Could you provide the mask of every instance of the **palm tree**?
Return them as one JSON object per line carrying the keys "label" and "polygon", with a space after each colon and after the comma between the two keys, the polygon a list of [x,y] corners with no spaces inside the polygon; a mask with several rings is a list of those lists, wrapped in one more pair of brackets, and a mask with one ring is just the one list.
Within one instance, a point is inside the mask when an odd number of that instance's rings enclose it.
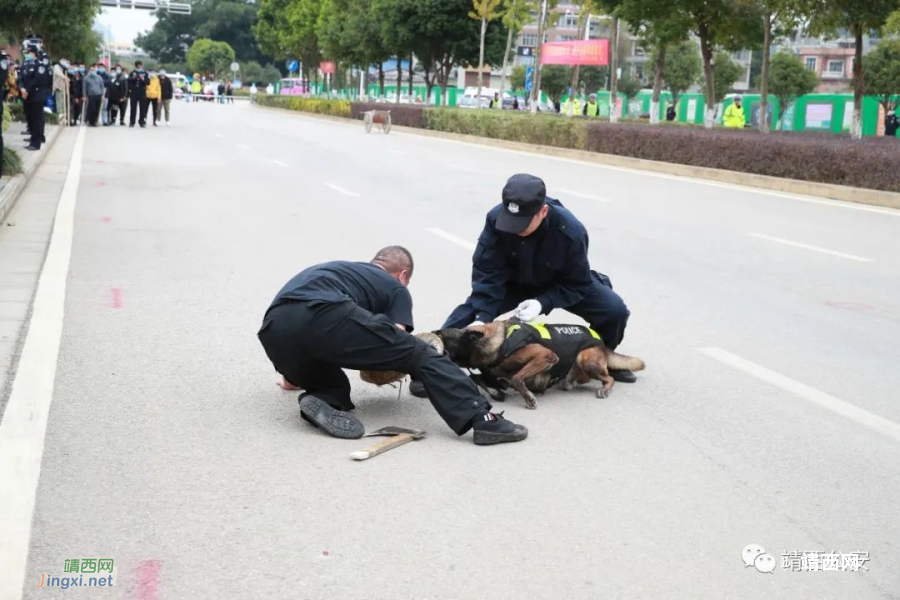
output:
{"label": "palm tree", "polygon": [[487,26],[489,22],[499,17],[501,13],[497,10],[500,4],[501,0],[473,0],[474,11],[469,12],[470,18],[481,21],[479,62],[478,79],[478,93],[476,103],[476,107],[480,108],[481,94],[483,83],[484,49]]}

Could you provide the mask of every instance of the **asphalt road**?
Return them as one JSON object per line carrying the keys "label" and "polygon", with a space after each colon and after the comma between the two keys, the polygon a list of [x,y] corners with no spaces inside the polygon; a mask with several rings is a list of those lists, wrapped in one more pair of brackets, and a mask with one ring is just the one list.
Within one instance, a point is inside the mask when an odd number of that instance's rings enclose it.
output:
{"label": "asphalt road", "polygon": [[[80,169],[60,347],[24,580],[24,598],[210,599],[233,598],[461,599],[652,598],[900,598],[900,476],[900,368],[900,212],[800,198],[403,134],[364,134],[362,127],[251,107],[175,104],[172,128],[87,130]],[[526,442],[486,449],[454,436],[426,402],[393,388],[378,389],[354,379],[355,400],[368,430],[390,424],[428,429],[428,438],[360,464],[348,458],[366,442],[329,439],[301,421],[294,393],[281,392],[255,335],[266,306],[283,283],[306,265],[334,258],[366,260],[383,244],[409,246],[417,260],[412,292],[418,329],[436,328],[468,292],[471,248],[506,179],[515,172],[537,173],[590,230],[592,266],[609,275],[633,313],[621,351],[643,357],[649,366],[635,385],[617,384],[606,401],[587,390],[549,392],[532,412],[514,398],[498,408],[531,430]],[[61,578],[65,559],[114,558],[118,584],[113,588],[35,589],[43,573]],[[797,573],[782,567],[783,553],[869,554],[862,570],[841,567]],[[744,566],[742,550],[756,543],[774,557],[774,574]],[[562,312],[547,322],[578,322]],[[77,147],[74,130],[59,141]]]}

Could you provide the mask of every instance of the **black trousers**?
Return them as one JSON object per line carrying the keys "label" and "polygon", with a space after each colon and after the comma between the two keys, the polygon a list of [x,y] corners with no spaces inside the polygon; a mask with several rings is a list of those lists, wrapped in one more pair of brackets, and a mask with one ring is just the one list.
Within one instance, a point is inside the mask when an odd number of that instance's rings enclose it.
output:
{"label": "black trousers", "polygon": [[[584,319],[603,338],[605,345],[613,350],[622,342],[630,312],[621,297],[613,291],[611,284],[606,276],[593,272],[593,283],[590,289],[580,301],[568,307],[560,307]],[[511,286],[506,288],[506,295],[497,315],[503,314],[516,308],[522,301],[539,297],[546,289],[530,289]],[[465,303],[456,308],[444,323],[443,328],[462,328],[474,321],[477,310],[471,305],[471,296]]]}
{"label": "black trousers", "polygon": [[[155,125],[158,119],[159,105],[159,99],[147,99],[148,106],[152,111],[152,116],[153,124]],[[142,114],[146,115],[146,111]]]}
{"label": "black trousers", "polygon": [[132,97],[130,100],[130,125],[134,125],[137,119],[138,123],[142,126],[146,124],[146,119],[149,102],[146,98],[140,98]]}
{"label": "black trousers", "polygon": [[90,125],[95,126],[98,124],[98,120],[100,116],[100,112],[102,105],[102,95],[94,95],[88,96],[87,115],[87,120]]}
{"label": "black trousers", "polygon": [[354,408],[350,395],[350,383],[342,368],[354,370],[395,370],[413,375],[423,383],[433,406],[454,432],[461,436],[470,429],[473,420],[485,414],[491,407],[472,382],[449,358],[436,352],[426,343],[399,329],[384,315],[374,315],[351,302],[318,304],[296,301],[280,305],[270,310],[265,317],[258,336],[275,369],[290,382],[304,390],[304,395],[312,394],[338,409],[347,411]]}
{"label": "black trousers", "polygon": [[43,108],[44,102],[30,102],[26,101],[24,105],[24,110],[29,131],[31,135],[30,145],[36,148],[40,148],[44,138],[44,124],[45,122]]}
{"label": "black trousers", "polygon": [[[2,126],[0,126],[0,177],[2,177],[2,169],[4,150],[4,142],[3,137]],[[5,102],[0,101],[0,124],[2,124],[4,111],[5,107]],[[5,83],[0,83],[0,93],[4,92],[2,89]]]}

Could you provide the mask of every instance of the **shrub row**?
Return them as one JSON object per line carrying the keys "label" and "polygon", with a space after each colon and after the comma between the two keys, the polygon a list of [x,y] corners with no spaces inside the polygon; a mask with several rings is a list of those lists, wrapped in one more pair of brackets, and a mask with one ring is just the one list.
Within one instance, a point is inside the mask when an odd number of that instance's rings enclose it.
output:
{"label": "shrub row", "polygon": [[260,100],[260,104],[359,119],[362,113],[369,110],[391,110],[392,124],[533,144],[588,151],[693,166],[705,167],[808,181],[896,192],[900,192],[900,170],[896,167],[900,146],[897,140],[885,138],[867,138],[859,140],[827,133],[799,133],[785,132],[762,134],[754,130],[739,131],[693,127],[652,126],[635,123],[612,123],[584,118],[568,118],[552,115],[531,115],[506,111],[424,107],[423,106],[274,97]]}
{"label": "shrub row", "polygon": [[334,100],[310,98],[294,96],[264,95],[257,95],[256,101],[259,105],[288,109],[292,110],[347,118],[351,117],[351,102],[344,100]]}
{"label": "shrub row", "polygon": [[3,151],[2,168],[2,175],[5,176],[11,177],[22,172],[23,168],[21,159],[17,152],[7,147]]}

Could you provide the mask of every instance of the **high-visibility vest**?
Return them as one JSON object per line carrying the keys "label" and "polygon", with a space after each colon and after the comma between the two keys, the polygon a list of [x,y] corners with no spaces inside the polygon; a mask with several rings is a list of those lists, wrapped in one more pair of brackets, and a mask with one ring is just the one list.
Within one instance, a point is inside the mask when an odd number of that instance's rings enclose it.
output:
{"label": "high-visibility vest", "polygon": [[586,106],[586,116],[597,116],[599,112],[599,104],[589,102]]}
{"label": "high-visibility vest", "polygon": [[574,114],[579,115],[581,114],[582,110],[582,104],[580,99],[576,98],[574,101]]}

